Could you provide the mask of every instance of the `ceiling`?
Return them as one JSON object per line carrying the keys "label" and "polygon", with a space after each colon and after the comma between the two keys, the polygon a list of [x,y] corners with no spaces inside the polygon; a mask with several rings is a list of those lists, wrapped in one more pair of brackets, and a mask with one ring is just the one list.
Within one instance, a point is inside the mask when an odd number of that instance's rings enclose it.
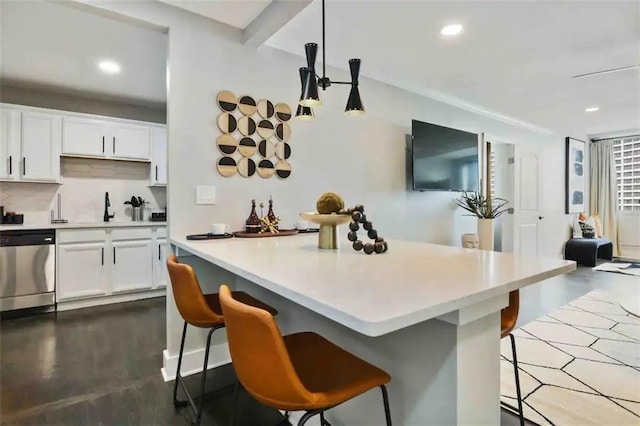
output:
{"label": "ceiling", "polygon": [[[451,101],[472,109],[488,110],[558,132],[578,131],[588,133],[640,126],[640,70],[635,70],[572,80],[574,75],[640,63],[640,1],[593,1],[585,2],[557,1],[374,1],[370,2],[327,0],[327,63],[347,70],[348,58],[362,58],[361,74],[416,92]],[[268,45],[303,56],[305,41],[321,41],[321,1],[315,1],[290,21],[267,41]],[[458,36],[447,38],[440,35],[440,28],[451,23],[461,23],[465,30]],[[594,113],[584,112],[591,105],[601,109]],[[366,105],[366,85],[360,89]]]}
{"label": "ceiling", "polygon": [[[166,34],[131,24],[118,21],[52,2],[38,1],[2,1],[0,19],[0,75],[5,82],[23,85],[33,84],[58,89],[66,89],[91,95],[128,100],[134,103],[166,104]],[[121,64],[121,73],[117,75],[108,75],[99,70],[97,62],[106,58]]]}
{"label": "ceiling", "polygon": [[158,0],[164,3],[179,7],[197,14],[219,21],[240,29],[245,29],[273,0]]}

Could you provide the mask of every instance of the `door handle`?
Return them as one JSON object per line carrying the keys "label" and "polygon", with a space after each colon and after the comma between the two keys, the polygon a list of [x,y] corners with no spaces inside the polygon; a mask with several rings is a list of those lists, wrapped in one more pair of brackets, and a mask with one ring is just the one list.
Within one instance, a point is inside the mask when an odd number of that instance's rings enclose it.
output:
{"label": "door handle", "polygon": [[113,263],[116,264],[116,249],[117,248],[113,247]]}
{"label": "door handle", "polygon": [[104,265],[104,247],[102,247],[101,250],[101,265]]}
{"label": "door handle", "polygon": [[26,157],[23,157],[23,176],[26,175]]}
{"label": "door handle", "polygon": [[544,218],[544,216],[539,216],[539,220],[543,220]]}
{"label": "door handle", "polygon": [[103,136],[102,139],[102,153],[106,152],[105,151],[105,136]]}
{"label": "door handle", "polygon": [[12,175],[12,155],[10,155],[9,158],[9,175]]}

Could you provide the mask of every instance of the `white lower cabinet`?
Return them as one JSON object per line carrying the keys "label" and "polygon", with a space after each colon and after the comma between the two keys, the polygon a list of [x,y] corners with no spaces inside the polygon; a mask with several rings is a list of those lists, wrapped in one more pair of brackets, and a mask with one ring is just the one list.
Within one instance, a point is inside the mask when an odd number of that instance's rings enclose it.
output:
{"label": "white lower cabinet", "polygon": [[167,286],[168,282],[168,273],[166,265],[166,261],[168,254],[168,247],[167,240],[163,238],[156,240],[154,251],[154,263],[153,261],[154,269],[153,273],[154,275],[154,288],[162,288]]}
{"label": "white lower cabinet", "polygon": [[99,300],[99,304],[110,303],[110,297],[116,302],[126,296],[128,300],[145,297],[151,297],[167,285],[167,275],[164,263],[167,255],[166,229],[158,227],[59,230],[57,237],[57,274],[56,297],[58,303],[84,299],[91,305],[90,299]]}
{"label": "white lower cabinet", "polygon": [[112,244],[113,266],[113,292],[138,291],[138,290],[151,289],[153,285],[153,280],[152,269],[153,265],[152,258],[153,254],[152,241],[150,240],[126,241],[114,241]]}
{"label": "white lower cabinet", "polygon": [[106,242],[98,242],[96,243],[78,243],[62,244],[58,246],[58,279],[56,291],[56,299],[60,301],[89,297],[104,296],[109,293],[110,287],[105,272],[105,258]]}

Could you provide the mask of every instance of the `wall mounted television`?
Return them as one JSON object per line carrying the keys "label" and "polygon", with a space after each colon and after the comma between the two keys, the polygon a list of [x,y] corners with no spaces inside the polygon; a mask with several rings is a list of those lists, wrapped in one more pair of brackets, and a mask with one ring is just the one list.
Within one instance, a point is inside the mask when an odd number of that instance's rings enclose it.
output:
{"label": "wall mounted television", "polygon": [[477,134],[414,120],[412,120],[412,167],[413,189],[417,191],[479,191],[479,146]]}

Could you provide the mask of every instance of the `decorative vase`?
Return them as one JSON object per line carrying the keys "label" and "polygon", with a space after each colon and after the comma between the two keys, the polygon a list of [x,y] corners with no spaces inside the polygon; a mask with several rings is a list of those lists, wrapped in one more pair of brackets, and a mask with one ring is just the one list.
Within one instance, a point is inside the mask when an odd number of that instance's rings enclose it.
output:
{"label": "decorative vase", "polygon": [[480,245],[480,249],[485,250],[494,251],[494,240],[493,223],[493,219],[479,218],[478,221],[478,233]]}

